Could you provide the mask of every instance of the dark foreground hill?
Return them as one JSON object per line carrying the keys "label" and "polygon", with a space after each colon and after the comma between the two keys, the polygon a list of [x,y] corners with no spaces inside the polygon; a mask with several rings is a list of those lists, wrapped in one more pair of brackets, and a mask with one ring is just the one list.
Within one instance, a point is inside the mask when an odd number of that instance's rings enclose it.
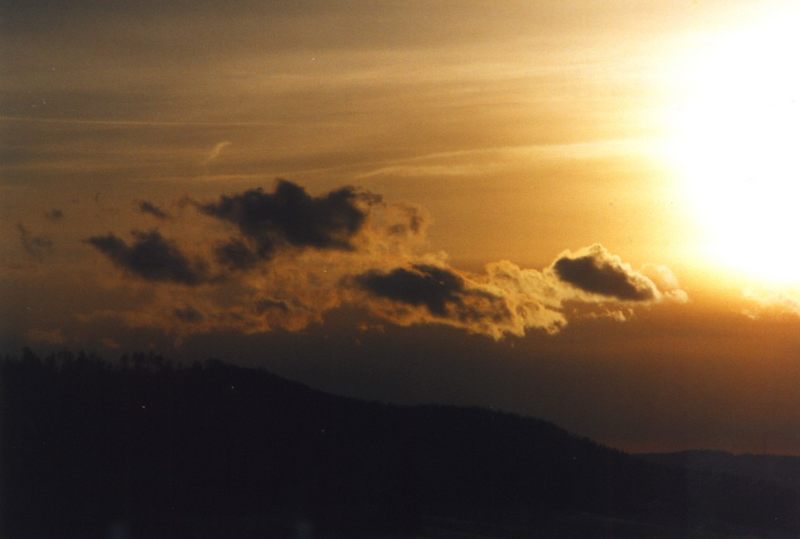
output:
{"label": "dark foreground hill", "polygon": [[766,481],[652,463],[578,438],[548,422],[487,410],[437,406],[402,407],[332,396],[264,372],[212,361],[178,369],[153,356],[138,356],[115,367],[91,357],[64,355],[40,360],[28,352],[21,360],[5,360],[2,370],[3,537],[487,537],[528,537],[535,533],[550,537],[720,537],[737,535],[792,536],[800,530],[798,495],[793,489]]}

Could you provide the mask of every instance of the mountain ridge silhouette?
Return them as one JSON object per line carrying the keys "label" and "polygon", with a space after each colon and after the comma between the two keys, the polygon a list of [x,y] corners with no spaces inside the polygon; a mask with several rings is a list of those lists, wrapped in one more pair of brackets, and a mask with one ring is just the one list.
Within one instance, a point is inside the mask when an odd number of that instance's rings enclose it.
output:
{"label": "mountain ridge silhouette", "polygon": [[93,355],[63,353],[40,358],[27,349],[20,359],[7,358],[2,362],[3,416],[3,524],[8,537],[110,537],[115,525],[130,537],[214,537],[213,529],[223,529],[226,536],[322,537],[441,536],[442,527],[482,529],[488,537],[527,536],[534,531],[565,537],[687,536],[712,537],[756,532],[761,536],[787,537],[800,531],[798,493],[794,489],[768,481],[648,461],[574,435],[547,421],[491,410],[440,405],[402,406],[331,395],[267,372],[212,360],[187,366],[173,365],[155,354],[133,354],[112,365]]}

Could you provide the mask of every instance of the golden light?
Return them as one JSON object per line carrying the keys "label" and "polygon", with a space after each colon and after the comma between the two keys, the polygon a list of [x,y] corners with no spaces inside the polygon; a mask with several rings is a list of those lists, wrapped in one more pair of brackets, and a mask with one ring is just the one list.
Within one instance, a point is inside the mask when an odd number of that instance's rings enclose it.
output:
{"label": "golden light", "polygon": [[800,283],[800,249],[796,243],[800,226],[800,71],[798,61],[800,50],[800,8],[784,8],[739,30],[718,35],[691,52],[679,70],[681,90],[678,107],[671,111],[673,157],[694,215],[706,254],[731,271],[772,284]]}

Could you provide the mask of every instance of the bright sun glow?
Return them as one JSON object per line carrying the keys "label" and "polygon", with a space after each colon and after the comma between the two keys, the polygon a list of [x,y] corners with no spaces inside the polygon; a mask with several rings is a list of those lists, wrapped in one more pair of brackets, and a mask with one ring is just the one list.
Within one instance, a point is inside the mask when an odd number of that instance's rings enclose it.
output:
{"label": "bright sun glow", "polygon": [[682,67],[680,76],[685,93],[671,119],[674,124],[674,156],[695,214],[700,223],[699,230],[707,252],[715,261],[734,271],[764,282],[783,284],[800,283],[800,249],[797,244],[800,221],[800,72],[798,68],[800,10],[775,13],[771,21],[756,21],[748,28],[718,36],[691,54]]}

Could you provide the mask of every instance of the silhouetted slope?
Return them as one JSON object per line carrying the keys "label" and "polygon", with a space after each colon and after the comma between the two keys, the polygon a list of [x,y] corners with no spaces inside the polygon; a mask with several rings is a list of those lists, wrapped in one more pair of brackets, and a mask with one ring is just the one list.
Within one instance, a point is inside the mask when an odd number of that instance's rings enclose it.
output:
{"label": "silhouetted slope", "polygon": [[487,410],[437,406],[402,407],[332,396],[264,372],[215,362],[184,368],[171,367],[156,356],[138,356],[115,368],[92,357],[66,355],[41,361],[28,352],[22,361],[3,362],[3,460],[5,525],[11,536],[102,536],[115,521],[143,537],[213,537],[211,521],[226,531],[226,536],[245,535],[242,523],[260,519],[256,528],[276,536],[294,536],[296,522],[308,522],[324,537],[419,530],[433,516],[460,522],[498,523],[523,529],[560,529],[567,515],[592,514],[602,518],[648,523],[671,529],[709,528],[798,531],[798,499],[795,491],[760,481],[747,481],[724,475],[668,468],[580,439],[547,422]]}

